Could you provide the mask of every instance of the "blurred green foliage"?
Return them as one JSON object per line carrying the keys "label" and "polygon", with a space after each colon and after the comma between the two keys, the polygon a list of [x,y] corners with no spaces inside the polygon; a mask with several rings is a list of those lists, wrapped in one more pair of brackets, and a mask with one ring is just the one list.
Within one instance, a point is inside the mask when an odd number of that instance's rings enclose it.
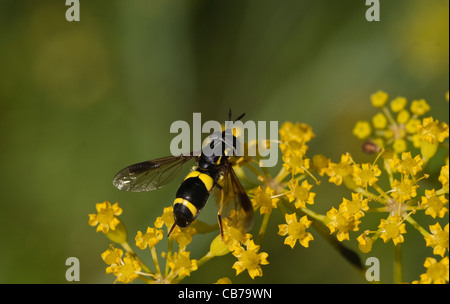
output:
{"label": "blurred green foliage", "polygon": [[[105,274],[105,265],[99,255],[108,247],[109,241],[87,224],[88,214],[94,212],[96,203],[104,201],[119,202],[124,210],[123,218],[133,239],[137,230],[144,231],[173,199],[178,182],[151,193],[121,193],[110,183],[116,171],[129,164],[169,154],[170,124],[177,119],[191,122],[193,112],[201,112],[204,120],[224,120],[230,107],[237,113],[247,112],[246,119],[257,120],[298,121],[308,123],[317,135],[310,145],[311,153],[323,153],[337,162],[341,153],[350,152],[361,161],[369,159],[359,152],[359,141],[350,133],[357,119],[370,119],[374,112],[369,101],[369,95],[381,88],[393,97],[400,95],[411,99],[426,98],[434,117],[448,122],[448,103],[443,99],[449,83],[449,2],[445,0],[411,0],[381,1],[381,22],[367,22],[365,1],[264,0],[228,1],[111,0],[81,1],[81,22],[66,22],[64,1],[3,0],[0,5],[0,168],[1,209],[0,214],[0,283],[65,283],[65,259],[72,256],[80,258],[82,283],[113,283],[114,278]],[[308,249],[298,246],[292,251],[277,234],[276,223],[282,219],[273,216],[261,249],[269,253],[270,265],[264,267],[264,276],[253,281],[245,273],[236,278],[231,266],[235,258],[230,255],[211,261],[215,274],[202,267],[186,279],[186,283],[215,282],[219,271],[234,282],[321,283],[363,283],[363,278],[316,233]],[[324,183],[324,190],[316,196],[316,210],[326,212],[330,206],[341,202],[340,188]],[[392,248],[382,249],[374,248],[374,253],[383,256],[381,274],[382,280],[390,281],[392,264]],[[422,266],[425,254],[406,241],[404,248],[406,262]],[[197,258],[205,254],[214,235],[199,236],[190,257]],[[216,209],[209,203],[201,219],[214,224]],[[405,268],[405,281],[416,279],[423,269]]]}

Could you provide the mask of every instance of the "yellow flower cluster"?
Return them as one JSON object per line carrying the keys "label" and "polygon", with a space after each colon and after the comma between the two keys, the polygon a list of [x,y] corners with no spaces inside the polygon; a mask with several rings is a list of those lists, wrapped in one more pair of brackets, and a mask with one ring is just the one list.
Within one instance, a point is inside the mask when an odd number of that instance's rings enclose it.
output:
{"label": "yellow flower cluster", "polygon": [[371,122],[364,120],[357,121],[352,133],[360,139],[368,139],[372,141],[381,148],[392,148],[395,153],[401,153],[408,150],[408,142],[413,143],[413,146],[421,149],[422,157],[426,160],[430,159],[436,151],[438,144],[443,142],[449,135],[449,127],[447,123],[436,120],[431,117],[422,117],[430,111],[430,105],[423,99],[413,100],[409,108],[407,99],[403,97],[396,97],[389,102],[389,95],[381,90],[371,96],[372,105],[382,110],[373,116]]}
{"label": "yellow flower cluster", "polygon": [[[135,245],[142,250],[149,248],[154,264],[154,271],[140,260],[127,241],[127,235],[126,228],[111,234],[112,230],[124,225],[117,216],[122,212],[117,203],[113,205],[106,201],[96,205],[97,214],[90,214],[89,224],[97,227],[97,231],[102,231],[112,241],[122,246],[126,253],[121,249],[116,248],[112,245],[102,255],[103,261],[107,264],[106,273],[116,275],[116,282],[129,283],[138,278],[147,283],[177,283],[197,269],[211,258],[224,255],[230,252],[238,259],[232,267],[236,270],[236,276],[247,269],[251,278],[262,275],[262,270],[260,266],[270,264],[267,260],[268,254],[264,252],[258,253],[260,246],[255,244],[250,233],[245,233],[243,225],[239,220],[242,216],[234,210],[229,218],[224,219],[224,238],[216,237],[212,243],[209,252],[199,260],[191,259],[190,252],[186,251],[187,245],[192,242],[193,237],[197,232],[196,225],[203,233],[211,230],[207,225],[199,222],[183,229],[175,227],[169,238],[168,252],[162,252],[161,256],[166,259],[166,267],[162,269],[155,246],[163,239],[164,235],[162,228],[166,227],[167,231],[172,227],[174,220],[172,207],[164,208],[163,214],[155,220],[154,227],[148,227],[145,233],[138,231],[135,237]],[[178,251],[173,252],[173,240],[178,246]],[[228,282],[229,278],[220,278],[219,283]],[[246,246],[245,250],[242,245]]]}
{"label": "yellow flower cluster", "polygon": [[[409,112],[406,108],[407,100],[401,97],[396,98],[389,102],[389,97],[385,92],[380,91],[372,95],[372,105],[383,110],[373,117],[371,124],[366,121],[359,121],[353,130],[354,135],[364,140],[368,139],[379,147],[377,157],[372,165],[365,165],[366,173],[364,177],[367,183],[362,182],[361,170],[356,169],[357,164],[347,154],[345,158],[346,170],[343,178],[347,187],[363,195],[369,199],[370,206],[369,211],[376,212],[387,212],[387,217],[382,219],[377,228],[365,230],[357,239],[361,251],[366,253],[371,251],[373,243],[380,237],[385,243],[392,240],[396,247],[405,241],[404,235],[407,233],[406,224],[420,232],[424,238],[424,245],[433,248],[433,255],[440,255],[443,259],[439,262],[430,257],[426,259],[424,266],[427,270],[416,283],[445,283],[449,281],[448,274],[448,252],[449,244],[448,221],[448,153],[446,163],[442,165],[438,179],[431,179],[430,173],[425,173],[425,166],[436,153],[437,149],[449,136],[449,128],[447,123],[438,121],[432,117],[419,118],[432,110],[424,99],[412,101]],[[429,226],[429,230],[423,227],[416,221],[415,216],[419,212],[423,212],[433,219],[446,217],[444,230],[439,222]],[[327,171],[330,177],[329,181],[338,184],[334,176],[338,173]],[[420,152],[413,156],[411,151],[417,147]],[[383,185],[389,184],[388,189],[378,183],[380,179],[384,181]],[[411,142],[412,146],[408,148],[407,141]],[[395,257],[401,260],[401,254]],[[402,265],[397,260],[395,265]],[[375,168],[378,161],[382,163]],[[364,172],[364,164],[361,167]],[[426,183],[421,181],[427,179]]]}
{"label": "yellow flower cluster", "polygon": [[[123,210],[118,205],[105,202],[96,205],[97,214],[89,214],[89,225],[94,226],[122,249],[111,246],[101,256],[106,265],[106,273],[115,275],[117,282],[130,283],[137,279],[150,283],[178,283],[210,260],[231,253],[237,260],[230,266],[238,275],[246,271],[252,279],[263,276],[262,266],[268,265],[268,253],[260,250],[272,213],[280,211],[282,221],[277,223],[279,235],[287,246],[304,250],[315,239],[310,230],[316,229],[345,259],[359,270],[363,269],[356,253],[344,246],[345,242],[355,242],[362,254],[371,253],[374,244],[392,243],[395,250],[394,283],[404,282],[401,276],[402,261],[400,247],[409,239],[404,236],[412,230],[418,231],[424,237],[420,241],[438,258],[426,257],[424,264],[424,273],[414,283],[449,283],[449,233],[448,214],[449,174],[448,155],[445,163],[438,163],[439,171],[430,171],[429,161],[436,155],[440,146],[448,149],[449,128],[447,123],[438,121],[429,115],[431,106],[423,99],[414,100],[408,105],[407,99],[399,96],[391,100],[386,92],[378,91],[370,97],[372,105],[379,110],[370,121],[357,121],[352,133],[364,141],[362,150],[374,156],[370,162],[359,162],[349,153],[343,153],[337,162],[321,154],[309,155],[309,142],[316,136],[309,125],[302,123],[284,122],[279,131],[279,147],[282,153],[282,165],[274,175],[265,168],[257,167],[258,161],[249,157],[242,158],[237,161],[236,174],[253,186],[247,191],[255,211],[255,216],[261,216],[260,225],[249,232],[250,225],[244,211],[238,208],[228,211],[222,219],[223,238],[219,233],[211,242],[209,250],[200,259],[194,259],[187,249],[197,235],[217,231],[219,225],[209,225],[198,220],[186,228],[175,227],[167,241],[167,251],[158,253],[156,248],[174,223],[173,207],[164,208],[163,214],[155,220],[154,225],[136,233],[133,245],[142,250],[149,250],[154,264],[150,268],[138,257],[127,240],[127,230],[119,218]],[[331,203],[335,203],[324,215],[313,210],[323,198],[320,178],[337,186],[346,186],[348,194]],[[426,228],[418,222],[425,216],[434,223]],[[218,276],[217,284],[231,284],[230,278]],[[254,184],[247,174],[254,174],[259,183]],[[376,224],[368,218],[375,214],[377,219]],[[160,262],[162,257],[165,261],[164,266]],[[248,170],[241,170],[244,165]]]}

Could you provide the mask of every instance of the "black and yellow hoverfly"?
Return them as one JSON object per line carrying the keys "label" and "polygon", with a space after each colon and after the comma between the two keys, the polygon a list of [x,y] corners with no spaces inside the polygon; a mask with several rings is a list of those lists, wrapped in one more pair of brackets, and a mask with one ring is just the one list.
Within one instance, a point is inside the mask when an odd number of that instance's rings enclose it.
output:
{"label": "black and yellow hoverfly", "polygon": [[[219,209],[217,216],[221,235],[223,239],[222,214],[226,207],[234,202],[236,207],[241,207],[245,213],[245,227],[251,226],[253,211],[252,204],[243,187],[233,169],[233,160],[239,142],[232,130],[225,129],[224,131],[211,134],[207,145],[202,148],[202,152],[185,155],[164,157],[131,165],[118,172],[113,179],[113,185],[120,190],[138,192],[151,191],[162,187],[172,181],[183,165],[193,158],[197,161],[197,167],[189,173],[179,187],[173,204],[174,222],[168,233],[169,235],[177,225],[182,228],[187,227],[195,220],[205,205],[211,193],[214,188],[220,190]],[[241,120],[245,113],[238,117],[235,121]],[[228,117],[231,122],[231,110]],[[205,153],[205,148],[209,149],[209,153]]]}

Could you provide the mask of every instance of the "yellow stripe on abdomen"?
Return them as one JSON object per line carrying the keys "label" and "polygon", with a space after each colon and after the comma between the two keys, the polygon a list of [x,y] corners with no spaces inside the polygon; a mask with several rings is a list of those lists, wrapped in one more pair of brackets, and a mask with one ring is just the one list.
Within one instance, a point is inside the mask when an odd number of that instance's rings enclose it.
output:
{"label": "yellow stripe on abdomen", "polygon": [[174,205],[177,204],[181,204],[187,207],[190,211],[194,218],[197,214],[197,208],[190,202],[182,198],[176,198],[174,201]]}
{"label": "yellow stripe on abdomen", "polygon": [[214,183],[213,178],[207,174],[199,172],[199,171],[196,170],[191,172],[186,176],[185,180],[189,178],[193,178],[198,177],[203,183],[209,193],[214,185]]}
{"label": "yellow stripe on abdomen", "polygon": [[213,186],[213,181],[212,177],[207,174],[201,173],[200,173],[198,177],[201,179],[205,186],[208,192],[210,192]]}

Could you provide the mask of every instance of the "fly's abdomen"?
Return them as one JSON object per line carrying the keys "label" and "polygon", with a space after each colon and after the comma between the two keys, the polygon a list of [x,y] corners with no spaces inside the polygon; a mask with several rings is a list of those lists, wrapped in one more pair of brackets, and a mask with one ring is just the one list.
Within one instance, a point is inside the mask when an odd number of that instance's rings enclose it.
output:
{"label": "fly's abdomen", "polygon": [[211,189],[215,186],[215,181],[211,176],[196,170],[190,173],[182,183],[177,191],[173,206],[176,225],[180,227],[187,227],[193,222],[208,200]]}

